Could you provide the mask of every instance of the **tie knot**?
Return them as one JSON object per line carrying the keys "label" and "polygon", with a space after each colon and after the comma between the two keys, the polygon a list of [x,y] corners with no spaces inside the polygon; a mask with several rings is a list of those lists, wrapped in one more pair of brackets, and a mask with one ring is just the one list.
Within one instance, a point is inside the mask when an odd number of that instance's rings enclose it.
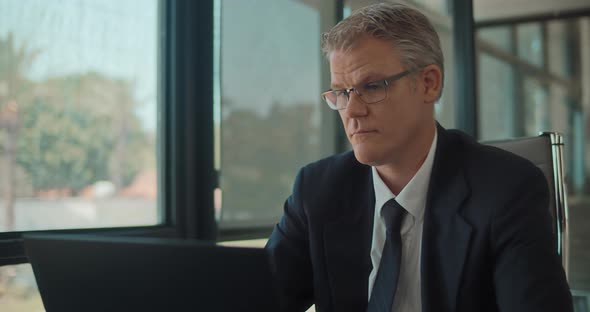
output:
{"label": "tie knot", "polygon": [[385,224],[388,231],[391,231],[392,229],[396,229],[396,231],[399,231],[404,216],[406,212],[404,208],[394,199],[390,199],[390,200],[386,202],[382,208],[381,213],[384,218]]}

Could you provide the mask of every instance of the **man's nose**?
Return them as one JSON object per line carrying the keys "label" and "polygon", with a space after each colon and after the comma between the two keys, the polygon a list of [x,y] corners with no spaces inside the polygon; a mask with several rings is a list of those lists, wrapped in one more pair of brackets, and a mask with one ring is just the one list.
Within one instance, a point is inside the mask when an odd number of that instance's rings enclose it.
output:
{"label": "man's nose", "polygon": [[345,116],[349,118],[356,118],[365,116],[368,114],[368,110],[367,106],[354,91],[349,93],[349,100],[347,106],[344,111]]}

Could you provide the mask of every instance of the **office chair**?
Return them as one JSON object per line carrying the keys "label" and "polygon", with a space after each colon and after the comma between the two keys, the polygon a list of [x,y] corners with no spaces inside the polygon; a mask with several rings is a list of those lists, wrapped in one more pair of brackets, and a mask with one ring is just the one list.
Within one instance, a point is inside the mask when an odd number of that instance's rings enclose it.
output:
{"label": "office chair", "polygon": [[563,139],[561,134],[554,132],[542,132],[538,137],[528,137],[497,141],[481,142],[484,144],[494,146],[506,150],[529,160],[534,164],[541,169],[548,182],[550,194],[550,199],[549,208],[554,221],[553,228],[557,243],[557,252],[561,257],[563,268],[569,280],[569,235],[568,214],[567,197],[564,180]]}

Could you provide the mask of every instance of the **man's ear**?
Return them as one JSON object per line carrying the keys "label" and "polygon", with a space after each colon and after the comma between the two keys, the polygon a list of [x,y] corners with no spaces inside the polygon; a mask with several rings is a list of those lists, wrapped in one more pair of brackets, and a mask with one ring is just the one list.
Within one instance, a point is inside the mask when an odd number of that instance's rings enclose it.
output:
{"label": "man's ear", "polygon": [[424,101],[428,103],[432,102],[433,103],[437,100],[438,96],[441,91],[443,83],[442,79],[443,79],[442,73],[438,65],[432,64],[427,66],[422,69],[420,77],[422,84],[421,90],[423,93]]}

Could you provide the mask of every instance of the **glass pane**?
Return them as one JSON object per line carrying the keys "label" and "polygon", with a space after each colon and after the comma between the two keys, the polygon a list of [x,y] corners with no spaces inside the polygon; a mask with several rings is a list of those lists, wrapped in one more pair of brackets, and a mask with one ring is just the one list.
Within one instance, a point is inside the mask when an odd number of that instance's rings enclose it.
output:
{"label": "glass pane", "polygon": [[529,77],[525,77],[523,86],[524,90],[524,106],[525,136],[537,136],[540,132],[549,130],[548,105],[547,91],[546,87],[540,84],[538,80]]}
{"label": "glass pane", "polygon": [[84,0],[46,1],[0,1],[0,171],[0,231],[151,225],[158,223],[156,154],[157,102],[158,0],[98,1]]}
{"label": "glass pane", "polygon": [[507,26],[500,27],[495,27],[483,28],[477,31],[477,35],[478,39],[484,41],[484,43],[490,44],[497,48],[509,53],[513,53],[513,49],[511,39],[511,28]]}
{"label": "glass pane", "polygon": [[543,54],[543,37],[540,23],[531,23],[529,24],[517,25],[517,39],[518,41],[517,46],[518,56],[524,60],[535,65],[542,66],[544,65]]}
{"label": "glass pane", "polygon": [[568,99],[567,94],[567,90],[561,86],[553,84],[549,86],[548,109],[549,109],[548,114],[549,121],[548,121],[551,131],[555,131],[566,135],[569,131],[569,111],[567,103]]}
{"label": "glass pane", "polygon": [[[455,119],[455,106],[454,87],[455,83],[454,72],[453,33],[453,27],[452,18],[448,10],[447,1],[441,0],[416,0],[412,1],[405,1],[404,3],[411,5],[419,10],[428,17],[435,28],[439,36],[444,57],[445,75],[444,87],[442,96],[435,108],[436,119],[440,122],[443,127],[450,128],[454,128],[456,124]],[[363,0],[344,0],[345,12],[345,17],[347,12],[356,10],[367,5],[385,1]]]}
{"label": "glass pane", "polygon": [[220,222],[221,227],[264,225],[274,224],[281,217],[283,203],[291,191],[295,175],[300,167],[320,157],[321,114],[323,109],[321,99],[321,68],[322,56],[320,50],[320,11],[310,4],[288,0],[260,0],[255,7],[247,1],[228,0],[221,2],[221,117],[221,172],[220,181],[222,196]]}
{"label": "glass pane", "polygon": [[553,21],[547,23],[547,38],[548,42],[547,44],[549,63],[548,61],[549,70],[553,73],[565,78],[570,76],[569,69],[569,65],[570,61],[568,60],[569,56],[568,45],[568,31],[566,27],[566,22],[562,21]]}
{"label": "glass pane", "polygon": [[19,265],[0,266],[0,306],[3,312],[40,312],[45,310],[39,293],[37,287],[36,281],[30,264],[23,264]]}
{"label": "glass pane", "polygon": [[478,82],[479,86],[478,91],[478,113],[479,131],[480,139],[485,140],[491,140],[504,139],[514,135],[514,106],[515,104],[513,91],[514,87],[514,72],[510,65],[484,53],[479,53],[479,59]]}

